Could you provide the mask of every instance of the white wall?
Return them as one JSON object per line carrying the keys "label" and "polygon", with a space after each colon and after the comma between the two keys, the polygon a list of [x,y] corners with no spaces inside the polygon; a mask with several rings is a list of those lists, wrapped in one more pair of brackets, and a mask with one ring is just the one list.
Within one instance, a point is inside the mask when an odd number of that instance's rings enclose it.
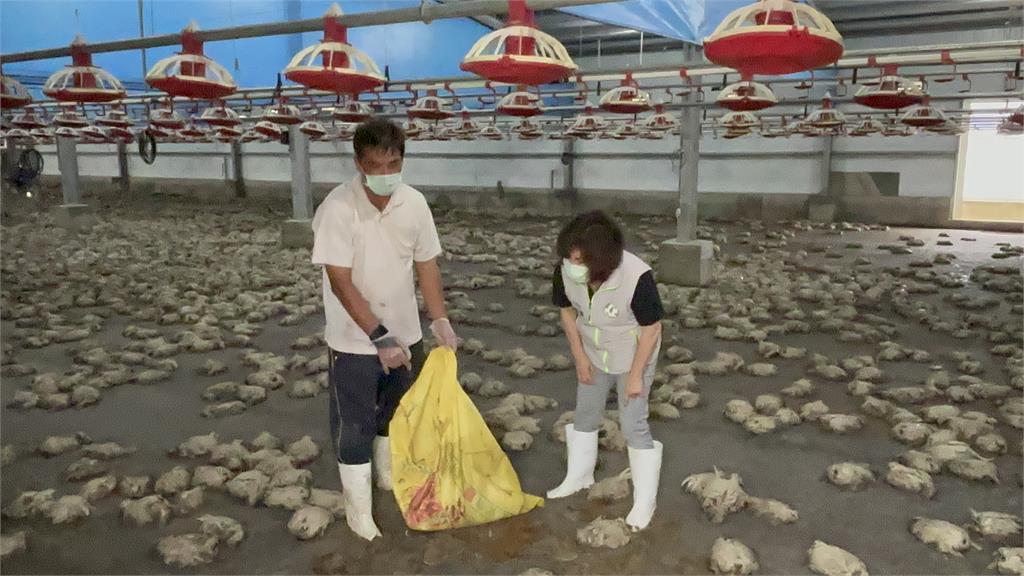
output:
{"label": "white wall", "polygon": [[[505,188],[544,190],[563,187],[562,141],[543,140],[532,141],[408,142],[405,178],[413,185],[458,188],[494,188],[500,180]],[[728,140],[703,137],[699,173],[700,193],[815,194],[824,190],[822,159],[824,138],[765,139],[757,136]],[[900,172],[900,197],[952,197],[955,185],[957,137],[922,135],[904,138],[862,137],[834,137],[830,170],[837,172]],[[660,141],[575,141],[575,185],[577,189],[675,193],[678,189],[678,140],[670,135]],[[129,148],[129,174],[134,177],[193,180],[228,180],[233,172],[228,144],[169,144],[159,146],[155,164],[143,164],[133,147]],[[288,182],[292,178],[287,147],[277,143],[251,143],[242,145],[245,179],[252,181]],[[311,144],[311,179],[318,183],[342,182],[355,174],[350,142],[315,142]],[[79,170],[83,176],[117,177],[118,172],[115,145],[79,145]],[[54,147],[44,145],[45,174],[59,174]]]}

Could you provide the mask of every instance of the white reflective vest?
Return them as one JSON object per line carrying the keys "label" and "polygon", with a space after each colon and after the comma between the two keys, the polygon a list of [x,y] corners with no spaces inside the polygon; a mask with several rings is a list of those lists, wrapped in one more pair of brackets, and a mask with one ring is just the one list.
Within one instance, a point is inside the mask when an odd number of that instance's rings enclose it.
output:
{"label": "white reflective vest", "polygon": [[[561,272],[566,295],[577,312],[576,322],[585,352],[595,367],[609,374],[621,374],[629,371],[636,351],[640,333],[640,326],[631,308],[632,300],[639,278],[651,268],[632,253],[624,250],[621,264],[595,292],[591,298],[586,284],[572,281],[563,265]],[[656,362],[661,345],[660,338],[649,362]]]}

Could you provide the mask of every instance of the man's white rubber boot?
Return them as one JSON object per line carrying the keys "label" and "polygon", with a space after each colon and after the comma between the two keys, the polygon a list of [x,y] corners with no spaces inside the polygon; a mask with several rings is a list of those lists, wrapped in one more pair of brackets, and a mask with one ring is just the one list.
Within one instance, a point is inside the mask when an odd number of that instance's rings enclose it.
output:
{"label": "man's white rubber boot", "polygon": [[565,497],[587,488],[594,484],[594,470],[596,465],[598,453],[598,431],[588,432],[577,432],[572,424],[566,424],[565,433],[567,452],[567,473],[565,478],[559,486],[547,492],[547,497],[552,499]]}
{"label": "man's white rubber boot", "polygon": [[633,506],[626,518],[626,522],[634,532],[642,530],[648,526],[655,510],[663,450],[662,442],[654,441],[654,449],[639,449],[627,448],[633,486]]}
{"label": "man's white rubber boot", "polygon": [[372,507],[371,464],[346,465],[339,462],[338,465],[343,489],[346,517],[349,527],[359,536],[369,541],[381,535],[373,520],[372,513]]}
{"label": "man's white rubber boot", "polygon": [[389,438],[385,436],[377,436],[374,441],[373,446],[373,460],[372,460],[376,482],[376,486],[380,489],[390,491],[392,490],[391,468],[391,455]]}

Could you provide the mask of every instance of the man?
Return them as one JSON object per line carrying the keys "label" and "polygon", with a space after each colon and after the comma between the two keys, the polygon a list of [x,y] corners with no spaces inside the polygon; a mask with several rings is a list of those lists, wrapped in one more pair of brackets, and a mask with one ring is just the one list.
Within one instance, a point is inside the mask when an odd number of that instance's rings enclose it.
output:
{"label": "man", "polygon": [[458,341],[446,314],[437,258],[442,251],[430,209],[421,193],[402,182],[405,137],[400,127],[385,119],[374,119],[359,125],[352,139],[358,176],[332,190],[317,210],[312,223],[314,231],[312,262],[323,266],[323,295],[326,321],[325,338],[329,348],[330,424],[345,500],[347,524],[358,536],[370,540],[381,535],[372,518],[371,459],[379,488],[391,490],[388,425],[401,399],[416,378],[424,360],[421,326],[413,276],[414,269],[431,322],[430,329],[440,344],[455,350]]}

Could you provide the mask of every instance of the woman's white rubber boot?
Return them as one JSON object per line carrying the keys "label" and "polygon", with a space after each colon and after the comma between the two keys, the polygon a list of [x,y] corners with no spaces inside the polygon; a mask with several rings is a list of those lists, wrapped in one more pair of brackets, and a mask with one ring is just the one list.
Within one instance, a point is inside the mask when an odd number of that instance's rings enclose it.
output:
{"label": "woman's white rubber boot", "polygon": [[587,488],[594,484],[594,470],[596,465],[598,453],[598,431],[588,432],[580,432],[576,431],[573,424],[566,424],[565,429],[565,434],[567,450],[567,473],[565,478],[559,486],[547,492],[547,497],[552,499],[565,497]]}
{"label": "woman's white rubber boot", "polygon": [[376,485],[379,489],[392,491],[391,465],[391,455],[389,438],[385,436],[377,436],[374,441],[373,448],[373,459],[372,461],[375,475]]}
{"label": "woman's white rubber boot", "polygon": [[642,530],[647,527],[651,520],[655,511],[662,459],[663,447],[662,442],[654,441],[654,448],[648,449],[639,449],[627,448],[633,486],[633,506],[626,518],[626,522],[634,532]]}
{"label": "woman's white rubber boot", "polygon": [[381,535],[372,517],[372,507],[371,464],[346,465],[339,462],[338,464],[343,490],[346,517],[349,527],[359,536],[369,541]]}

